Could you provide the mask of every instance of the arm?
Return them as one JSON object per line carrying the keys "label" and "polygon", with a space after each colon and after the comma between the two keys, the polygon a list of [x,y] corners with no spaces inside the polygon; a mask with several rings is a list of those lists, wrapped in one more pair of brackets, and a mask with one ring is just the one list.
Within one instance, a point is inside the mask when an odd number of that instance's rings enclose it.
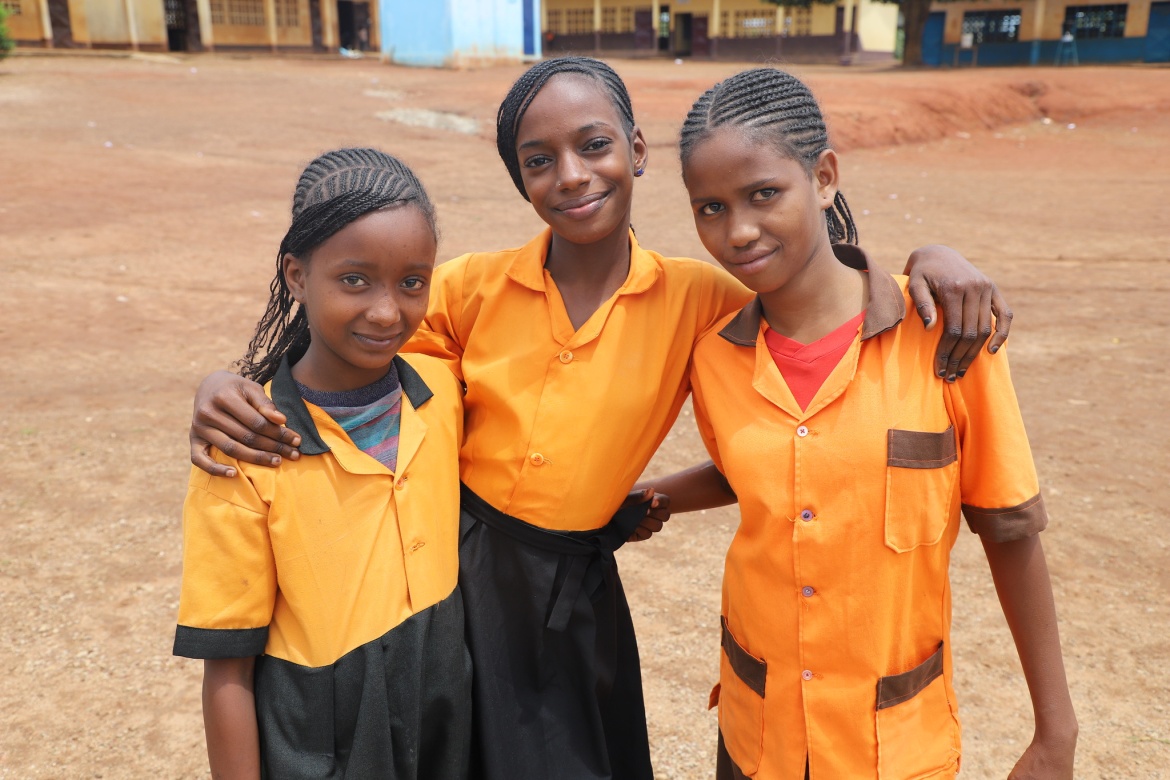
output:
{"label": "arm", "polygon": [[274,466],[279,465],[281,456],[296,460],[299,456],[300,436],[282,425],[287,421],[257,383],[226,371],[219,371],[208,376],[200,384],[195,396],[192,424],[189,434],[191,462],[200,469],[215,476],[234,478],[237,471],[229,465],[216,462],[210,452],[212,445],[232,458],[259,465]]}
{"label": "arm", "polygon": [[202,698],[208,755],[213,780],[258,780],[260,776],[260,759],[258,729],[255,708],[253,678],[255,658],[210,659],[205,661]]}
{"label": "arm", "polygon": [[[934,300],[942,307],[946,329],[936,353],[936,373],[950,382],[962,378],[986,341],[990,353],[994,354],[1007,339],[1013,315],[1004,298],[995,284],[953,249],[939,245],[928,245],[915,250],[909,258],[904,272],[910,277],[909,290],[919,315],[929,330],[938,322]],[[995,330],[992,336],[992,314],[995,318]]]}
{"label": "arm", "polygon": [[1038,535],[1031,535],[1019,540],[996,543],[985,536],[981,537],[1002,608],[1017,649],[1033,705],[1035,729],[1032,741],[1009,775],[1009,780],[1030,780],[1044,778],[1071,780],[1078,727],[1067,684],[1060,646],[1054,602],[1044,552]]}
{"label": "arm", "polygon": [[736,497],[726,479],[711,460],[703,464],[683,470],[659,479],[638,482],[626,502],[646,500],[652,493],[653,499],[645,519],[629,541],[641,541],[662,530],[663,524],[674,513],[684,513],[729,505],[736,502]]}

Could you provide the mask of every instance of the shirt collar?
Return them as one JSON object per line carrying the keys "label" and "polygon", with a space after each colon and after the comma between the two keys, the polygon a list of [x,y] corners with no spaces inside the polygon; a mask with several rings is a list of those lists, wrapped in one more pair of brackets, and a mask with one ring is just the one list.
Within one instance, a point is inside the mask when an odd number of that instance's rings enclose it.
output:
{"label": "shirt collar", "polygon": [[[318,455],[331,451],[324,441],[305,403],[297,389],[291,374],[291,365],[286,355],[267,389],[275,405],[287,418],[286,426],[301,436],[302,441],[298,449],[304,455]],[[433,393],[418,373],[400,355],[393,357],[403,392],[415,410],[432,398]]]}
{"label": "shirt collar", "polygon": [[[542,232],[524,246],[517,250],[514,258],[505,272],[507,276],[521,285],[538,292],[545,292],[544,265],[547,257],[552,235],[551,228],[545,228]],[[618,290],[618,294],[637,293],[645,291],[659,278],[660,266],[653,258],[650,252],[641,248],[631,228],[630,235],[630,245],[631,251],[630,270],[624,283]]]}
{"label": "shirt collar", "polygon": [[[861,332],[861,340],[870,339],[898,325],[905,316],[905,303],[902,290],[892,275],[874,263],[864,250],[852,244],[834,244],[832,248],[838,260],[849,267],[869,272],[869,281],[866,313]],[[735,345],[755,347],[764,313],[760,299],[757,295],[727,323],[718,334]]]}

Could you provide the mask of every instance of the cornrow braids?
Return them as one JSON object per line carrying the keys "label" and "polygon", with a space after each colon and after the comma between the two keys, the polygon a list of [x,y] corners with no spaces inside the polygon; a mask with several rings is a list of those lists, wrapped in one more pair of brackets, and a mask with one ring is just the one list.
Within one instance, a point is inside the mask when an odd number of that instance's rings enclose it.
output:
{"label": "cornrow braids", "polygon": [[391,155],[370,148],[348,148],[328,152],[315,159],[301,174],[293,197],[292,222],[277,252],[275,276],[270,285],[270,299],[245,355],[237,364],[242,376],[263,384],[272,378],[286,354],[295,360],[307,350],[310,338],[306,313],[302,306],[296,306],[283,272],[283,259],[287,253],[307,260],[312,251],[346,226],[368,213],[396,204],[411,204],[423,214],[437,240],[434,208],[421,183],[409,167]]}
{"label": "cornrow braids", "polygon": [[[778,145],[782,153],[801,164],[810,175],[821,153],[830,148],[828,131],[819,105],[806,85],[790,74],[773,68],[756,68],[739,73],[715,85],[696,100],[686,117],[680,135],[680,157],[684,171],[695,148],[715,130],[723,126],[740,127],[766,136]],[[825,214],[831,242],[857,244],[858,231],[844,195],[838,190],[832,206]]]}
{"label": "cornrow braids", "polygon": [[497,150],[519,192],[525,199],[529,199],[523,184],[519,159],[516,148],[516,140],[519,126],[532,101],[552,77],[562,74],[579,74],[597,81],[607,91],[619,113],[623,128],[627,135],[632,134],[635,125],[631,99],[623,81],[609,65],[599,60],[587,57],[567,56],[542,61],[525,72],[513,85],[499,108],[497,116]]}

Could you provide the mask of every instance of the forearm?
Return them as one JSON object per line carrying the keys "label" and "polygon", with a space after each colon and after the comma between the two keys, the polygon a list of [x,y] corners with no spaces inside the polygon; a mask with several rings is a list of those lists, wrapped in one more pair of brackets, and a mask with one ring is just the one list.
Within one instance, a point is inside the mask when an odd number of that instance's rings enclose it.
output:
{"label": "forearm", "polygon": [[213,780],[257,780],[260,776],[260,762],[258,729],[255,709],[253,680],[255,658],[205,660],[203,691],[203,709],[209,762]]}
{"label": "forearm", "polygon": [[640,482],[635,488],[653,487],[655,491],[669,496],[672,515],[729,505],[736,502],[736,496],[725,478],[709,459],[706,463],[686,469],[664,477]]}
{"label": "forearm", "polygon": [[1066,678],[1060,645],[1056,613],[1048,570],[1041,542],[1037,535],[1001,544],[985,540],[983,544],[1004,615],[1014,639],[1032,701],[1038,736],[1076,742],[1077,726]]}

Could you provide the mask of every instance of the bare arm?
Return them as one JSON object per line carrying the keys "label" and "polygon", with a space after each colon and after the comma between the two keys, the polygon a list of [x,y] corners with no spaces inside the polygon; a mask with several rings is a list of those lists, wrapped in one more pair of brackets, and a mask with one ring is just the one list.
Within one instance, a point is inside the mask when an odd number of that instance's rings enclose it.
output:
{"label": "bare arm", "polygon": [[215,476],[236,477],[235,470],[217,462],[211,457],[210,448],[214,446],[233,458],[254,464],[272,466],[279,465],[281,455],[295,461],[299,456],[300,436],[282,425],[287,421],[257,383],[226,371],[218,371],[204,378],[196,392],[192,424],[189,435],[191,461],[197,467]]}
{"label": "bare arm", "polygon": [[213,780],[260,780],[260,759],[258,729],[255,708],[253,678],[255,658],[250,657],[237,659],[210,659],[204,661],[203,707],[208,755]]}
{"label": "bare arm", "polygon": [[1032,741],[1009,775],[1009,780],[1071,780],[1078,727],[1066,679],[1059,639],[1056,614],[1047,565],[1039,536],[1034,535],[1018,540],[998,543],[983,538],[983,543],[1001,605],[1017,649],[1033,705],[1035,729]]}
{"label": "bare arm", "polygon": [[953,382],[962,377],[985,343],[989,352],[994,354],[1007,339],[1013,315],[997,285],[954,250],[940,245],[928,245],[911,252],[904,273],[910,277],[909,290],[917,311],[929,330],[937,324],[936,300],[942,311],[946,329],[936,353],[936,374]]}
{"label": "bare arm", "polygon": [[736,496],[725,478],[710,459],[709,460],[702,464],[679,471],[662,478],[641,482],[634,489],[652,486],[656,492],[669,496],[671,515],[730,505],[736,502]]}

